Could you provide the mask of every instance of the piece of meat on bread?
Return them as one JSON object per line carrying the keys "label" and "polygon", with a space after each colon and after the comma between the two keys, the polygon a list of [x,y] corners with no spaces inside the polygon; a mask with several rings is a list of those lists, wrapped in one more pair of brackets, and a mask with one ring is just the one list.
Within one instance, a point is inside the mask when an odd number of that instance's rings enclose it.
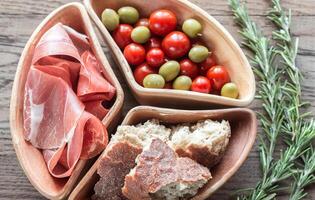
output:
{"label": "piece of meat on bread", "polygon": [[223,120],[221,122],[209,120],[200,121],[192,126],[184,125],[180,125],[172,127],[172,132],[171,141],[172,147],[180,157],[188,157],[198,162],[198,163],[210,168],[217,164],[221,159],[229,142],[229,139],[231,135],[231,129],[228,121]]}
{"label": "piece of meat on bread", "polygon": [[149,146],[146,146],[137,159],[137,164],[125,178],[125,182],[122,191],[127,198],[132,200],[161,199],[171,200],[187,198],[194,196],[198,191],[211,177],[209,170],[189,158],[184,157],[182,158],[178,157],[172,148],[160,139],[153,139]]}
{"label": "piece of meat on bread", "polygon": [[94,189],[95,193],[91,199],[98,200],[119,200],[126,199],[122,194],[121,189],[124,184],[124,178],[136,164],[135,161],[136,157],[141,153],[142,149],[134,145],[128,141],[121,141],[117,142],[111,142],[108,146],[106,150],[105,155],[101,160],[97,172],[100,176],[100,180],[95,184]]}

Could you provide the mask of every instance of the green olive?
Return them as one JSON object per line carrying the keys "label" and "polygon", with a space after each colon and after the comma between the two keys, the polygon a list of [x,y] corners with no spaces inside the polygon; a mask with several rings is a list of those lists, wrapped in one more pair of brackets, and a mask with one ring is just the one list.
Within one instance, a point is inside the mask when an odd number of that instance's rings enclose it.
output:
{"label": "green olive", "polygon": [[117,13],[112,9],[105,9],[102,13],[101,19],[102,17],[102,22],[106,28],[110,31],[112,31],[116,29],[118,27],[119,23],[119,17]]}
{"label": "green olive", "polygon": [[201,45],[197,45],[195,46],[190,50],[188,55],[191,61],[195,62],[196,63],[200,63],[207,59],[208,55],[209,55],[209,51],[207,47]]}
{"label": "green olive", "polygon": [[200,35],[202,30],[202,26],[197,20],[193,19],[189,19],[185,20],[182,26],[182,28],[183,32],[187,34],[190,38],[195,38],[199,35]]}
{"label": "green olive", "polygon": [[146,76],[143,81],[143,84],[145,88],[163,88],[165,84],[165,80],[164,79],[161,75],[157,74],[150,74]]}
{"label": "green olive", "polygon": [[176,78],[178,75],[180,71],[180,64],[176,61],[168,61],[160,67],[159,72],[159,73],[166,81],[170,81]]}
{"label": "green olive", "polygon": [[237,98],[239,94],[238,88],[237,88],[236,84],[232,83],[227,83],[222,87],[221,92],[221,96],[232,98]]}
{"label": "green olive", "polygon": [[146,43],[150,37],[151,36],[149,28],[148,28],[144,26],[139,26],[135,28],[134,28],[131,33],[131,37],[134,42],[144,44],[142,43]]}
{"label": "green olive", "polygon": [[183,75],[178,77],[177,77],[173,83],[173,88],[179,90],[190,90],[191,84],[192,86],[192,81],[190,77]]}
{"label": "green olive", "polygon": [[130,24],[134,24],[138,21],[139,17],[139,12],[134,7],[126,6],[125,7],[121,7],[118,11],[118,14],[121,22],[124,23]]}

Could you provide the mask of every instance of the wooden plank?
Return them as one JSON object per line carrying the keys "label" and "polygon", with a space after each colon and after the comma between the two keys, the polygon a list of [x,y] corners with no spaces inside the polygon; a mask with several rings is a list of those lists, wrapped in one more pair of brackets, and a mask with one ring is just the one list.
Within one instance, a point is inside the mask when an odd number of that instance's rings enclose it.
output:
{"label": "wooden plank", "polygon": [[[70,2],[77,1],[79,0],[47,0],[43,1],[33,0],[28,0],[27,2],[24,0],[1,0],[0,5],[0,14],[7,13],[11,15],[45,15],[53,9],[64,4]],[[223,15],[231,15],[227,2],[227,0],[189,0],[209,12],[209,14],[222,16]],[[315,5],[313,0],[282,0],[284,6],[292,9],[294,15],[315,15],[314,11]],[[270,1],[254,0],[248,0],[247,3],[249,10],[250,14],[255,15],[266,15],[266,9],[268,6]]]}
{"label": "wooden plank", "polygon": [[[2,0],[0,3],[0,112],[0,158],[1,162],[0,169],[0,199],[44,199],[31,185],[22,171],[17,161],[11,142],[8,117],[11,89],[18,60],[24,46],[33,30],[48,13],[57,7],[72,0],[57,0],[39,1],[31,0],[26,3],[24,0]],[[315,111],[315,69],[313,66],[315,62],[315,25],[315,17],[314,13],[315,5],[312,0],[284,0],[284,5],[293,9],[293,27],[292,31],[294,35],[300,37],[299,57],[296,61],[305,75],[305,80],[303,83],[304,97],[312,103],[311,111]],[[232,191],[248,187],[253,187],[260,177],[258,149],[258,141],[247,160],[237,173],[217,192],[213,195],[211,199],[228,199]],[[226,1],[192,0],[198,5],[217,18],[230,32],[240,43],[238,30],[233,21]],[[264,15],[269,1],[253,0],[249,0],[248,4],[251,14],[255,15],[254,19],[268,36],[273,28],[271,23],[265,19]],[[116,66],[115,73],[121,82],[125,92],[126,102],[124,108],[124,114],[131,108],[137,105],[117,67]],[[308,189],[310,196],[306,199],[315,199],[314,185]],[[108,57],[111,64],[115,66],[106,46],[107,45],[103,45],[105,53]],[[260,102],[256,101],[250,107],[256,111],[260,110]],[[279,154],[280,150],[284,146],[280,145],[276,152]],[[284,195],[283,199],[288,199]]]}

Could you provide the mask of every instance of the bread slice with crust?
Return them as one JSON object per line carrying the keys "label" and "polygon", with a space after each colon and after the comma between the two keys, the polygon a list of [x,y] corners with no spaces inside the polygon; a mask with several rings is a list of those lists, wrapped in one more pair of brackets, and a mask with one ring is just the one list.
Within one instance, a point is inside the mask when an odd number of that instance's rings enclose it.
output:
{"label": "bread slice with crust", "polygon": [[172,148],[160,139],[153,139],[148,147],[147,145],[137,159],[137,164],[125,178],[124,186],[122,189],[123,194],[130,200],[161,199],[171,200],[187,198],[194,196],[198,191],[211,177],[209,170],[191,159],[184,157],[185,158],[178,157]]}
{"label": "bread slice with crust", "polygon": [[97,172],[100,176],[100,180],[95,184],[94,189],[95,193],[92,197],[93,200],[116,200],[127,199],[122,195],[121,189],[124,184],[124,179],[131,169],[136,165],[135,160],[138,155],[142,152],[142,148],[138,147],[134,145],[128,141],[120,141],[118,142],[111,142],[106,149],[105,156],[101,159],[99,167]]}
{"label": "bread slice with crust", "polygon": [[217,164],[221,159],[229,142],[229,139],[231,135],[231,129],[228,121],[223,120],[221,122],[209,120],[200,121],[192,126],[184,125],[180,125],[172,127],[172,132],[171,141],[172,147],[180,157],[188,157],[192,159],[205,166],[210,168]]}

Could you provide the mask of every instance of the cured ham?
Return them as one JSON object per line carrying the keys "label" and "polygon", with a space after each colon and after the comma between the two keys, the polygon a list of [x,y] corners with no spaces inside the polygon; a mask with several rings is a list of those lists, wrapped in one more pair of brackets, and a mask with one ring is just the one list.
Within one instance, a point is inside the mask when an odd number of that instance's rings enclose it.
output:
{"label": "cured ham", "polygon": [[100,100],[96,100],[94,101],[89,101],[84,103],[85,105],[85,110],[89,112],[94,115],[100,119],[103,119],[105,117],[109,110],[104,107],[102,103],[104,101]]}
{"label": "cured ham", "polygon": [[91,52],[87,51],[82,54],[82,60],[83,64],[80,70],[80,73],[78,85],[77,94],[83,102],[84,101],[108,100],[112,99],[115,92],[115,88],[111,86],[109,82],[108,83],[100,73],[100,69],[99,63]]}
{"label": "cured ham", "polygon": [[78,100],[75,94],[66,82],[60,78],[44,73],[33,66],[29,71],[25,91],[24,117],[25,138],[31,142],[33,146],[42,149],[52,149],[61,147],[64,142],[68,140],[72,136],[80,118],[84,111],[84,104]]}
{"label": "cured ham", "polygon": [[106,146],[108,142],[108,135],[106,129],[101,122],[109,110],[103,106],[115,96],[115,88],[104,78],[101,66],[97,59],[91,51],[87,35],[82,34],[67,26],[58,23],[47,31],[39,41],[35,49],[31,66],[26,80],[24,102],[24,137],[28,141],[36,148],[41,149],[49,171],[54,177],[61,178],[70,176],[79,159],[89,159],[100,153]]}

